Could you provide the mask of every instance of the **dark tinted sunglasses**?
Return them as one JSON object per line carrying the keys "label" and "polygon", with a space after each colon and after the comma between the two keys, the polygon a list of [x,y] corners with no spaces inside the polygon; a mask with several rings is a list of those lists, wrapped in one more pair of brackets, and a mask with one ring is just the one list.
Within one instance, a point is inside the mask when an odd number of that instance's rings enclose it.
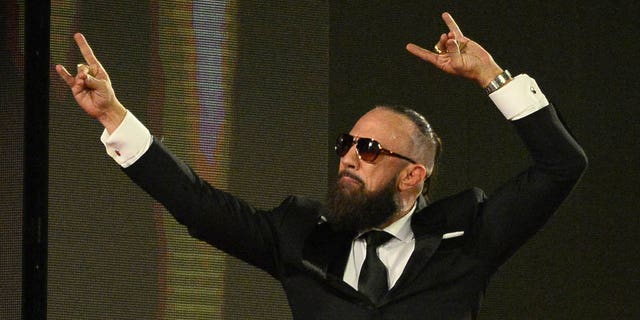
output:
{"label": "dark tinted sunglasses", "polygon": [[336,140],[335,150],[338,156],[342,157],[347,154],[351,147],[356,143],[356,149],[359,159],[368,162],[374,162],[380,154],[383,154],[403,159],[415,165],[417,162],[407,157],[383,148],[380,143],[370,138],[355,137],[343,132]]}

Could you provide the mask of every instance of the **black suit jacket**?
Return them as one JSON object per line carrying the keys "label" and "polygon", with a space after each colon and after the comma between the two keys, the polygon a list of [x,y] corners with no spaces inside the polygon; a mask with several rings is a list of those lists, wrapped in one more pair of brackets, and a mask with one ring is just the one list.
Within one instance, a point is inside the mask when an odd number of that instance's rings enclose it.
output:
{"label": "black suit jacket", "polygon": [[[258,210],[238,198],[215,188],[199,178],[186,164],[176,158],[157,141],[135,164],[124,170],[132,179],[167,208],[176,219],[187,227],[191,235],[268,272],[282,283],[295,319],[472,319],[477,315],[481,299],[491,274],[544,224],[570,192],[586,167],[586,156],[561,123],[551,105],[513,123],[531,154],[534,164],[507,182],[488,199],[480,189],[473,188],[429,205],[421,197],[411,222],[416,241],[415,249],[401,277],[380,302],[376,305],[341,280],[354,234],[336,232],[320,218],[326,210],[320,203],[301,197],[289,197],[277,207],[269,211]],[[444,233],[464,231],[463,236],[443,240]]]}

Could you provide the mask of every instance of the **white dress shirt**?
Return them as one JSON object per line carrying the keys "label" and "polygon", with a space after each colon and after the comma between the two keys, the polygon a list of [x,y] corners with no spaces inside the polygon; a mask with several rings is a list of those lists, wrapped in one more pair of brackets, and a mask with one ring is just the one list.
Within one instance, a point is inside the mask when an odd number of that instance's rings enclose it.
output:
{"label": "white dress shirt", "polygon": [[[391,239],[377,248],[377,252],[380,259],[387,269],[388,288],[392,288],[395,284],[402,273],[415,247],[415,239],[411,227],[411,219],[416,207],[415,203],[413,207],[405,216],[383,229],[385,231],[393,236]],[[343,277],[343,281],[357,290],[358,284],[359,274],[366,256],[366,242],[364,238],[358,237],[353,240],[351,249]]]}

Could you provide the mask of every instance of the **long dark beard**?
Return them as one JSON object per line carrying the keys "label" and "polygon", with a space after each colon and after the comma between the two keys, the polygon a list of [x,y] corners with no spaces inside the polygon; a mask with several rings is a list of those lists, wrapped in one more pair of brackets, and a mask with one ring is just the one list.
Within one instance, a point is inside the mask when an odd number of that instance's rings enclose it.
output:
{"label": "long dark beard", "polygon": [[395,180],[392,180],[379,191],[374,193],[367,194],[362,184],[355,188],[349,188],[340,184],[340,175],[336,184],[329,192],[327,221],[333,225],[336,230],[350,232],[359,232],[382,225],[385,222],[398,210],[398,206],[395,200],[396,186]]}

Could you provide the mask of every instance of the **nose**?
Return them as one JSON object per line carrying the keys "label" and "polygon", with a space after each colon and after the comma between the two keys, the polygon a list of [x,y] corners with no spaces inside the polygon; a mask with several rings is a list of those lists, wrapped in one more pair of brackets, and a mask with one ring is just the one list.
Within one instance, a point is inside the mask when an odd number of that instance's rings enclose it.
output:
{"label": "nose", "polygon": [[348,151],[344,156],[340,157],[340,165],[341,169],[348,168],[352,169],[356,169],[359,167],[360,159],[359,159],[354,143],[354,145],[352,145]]}

